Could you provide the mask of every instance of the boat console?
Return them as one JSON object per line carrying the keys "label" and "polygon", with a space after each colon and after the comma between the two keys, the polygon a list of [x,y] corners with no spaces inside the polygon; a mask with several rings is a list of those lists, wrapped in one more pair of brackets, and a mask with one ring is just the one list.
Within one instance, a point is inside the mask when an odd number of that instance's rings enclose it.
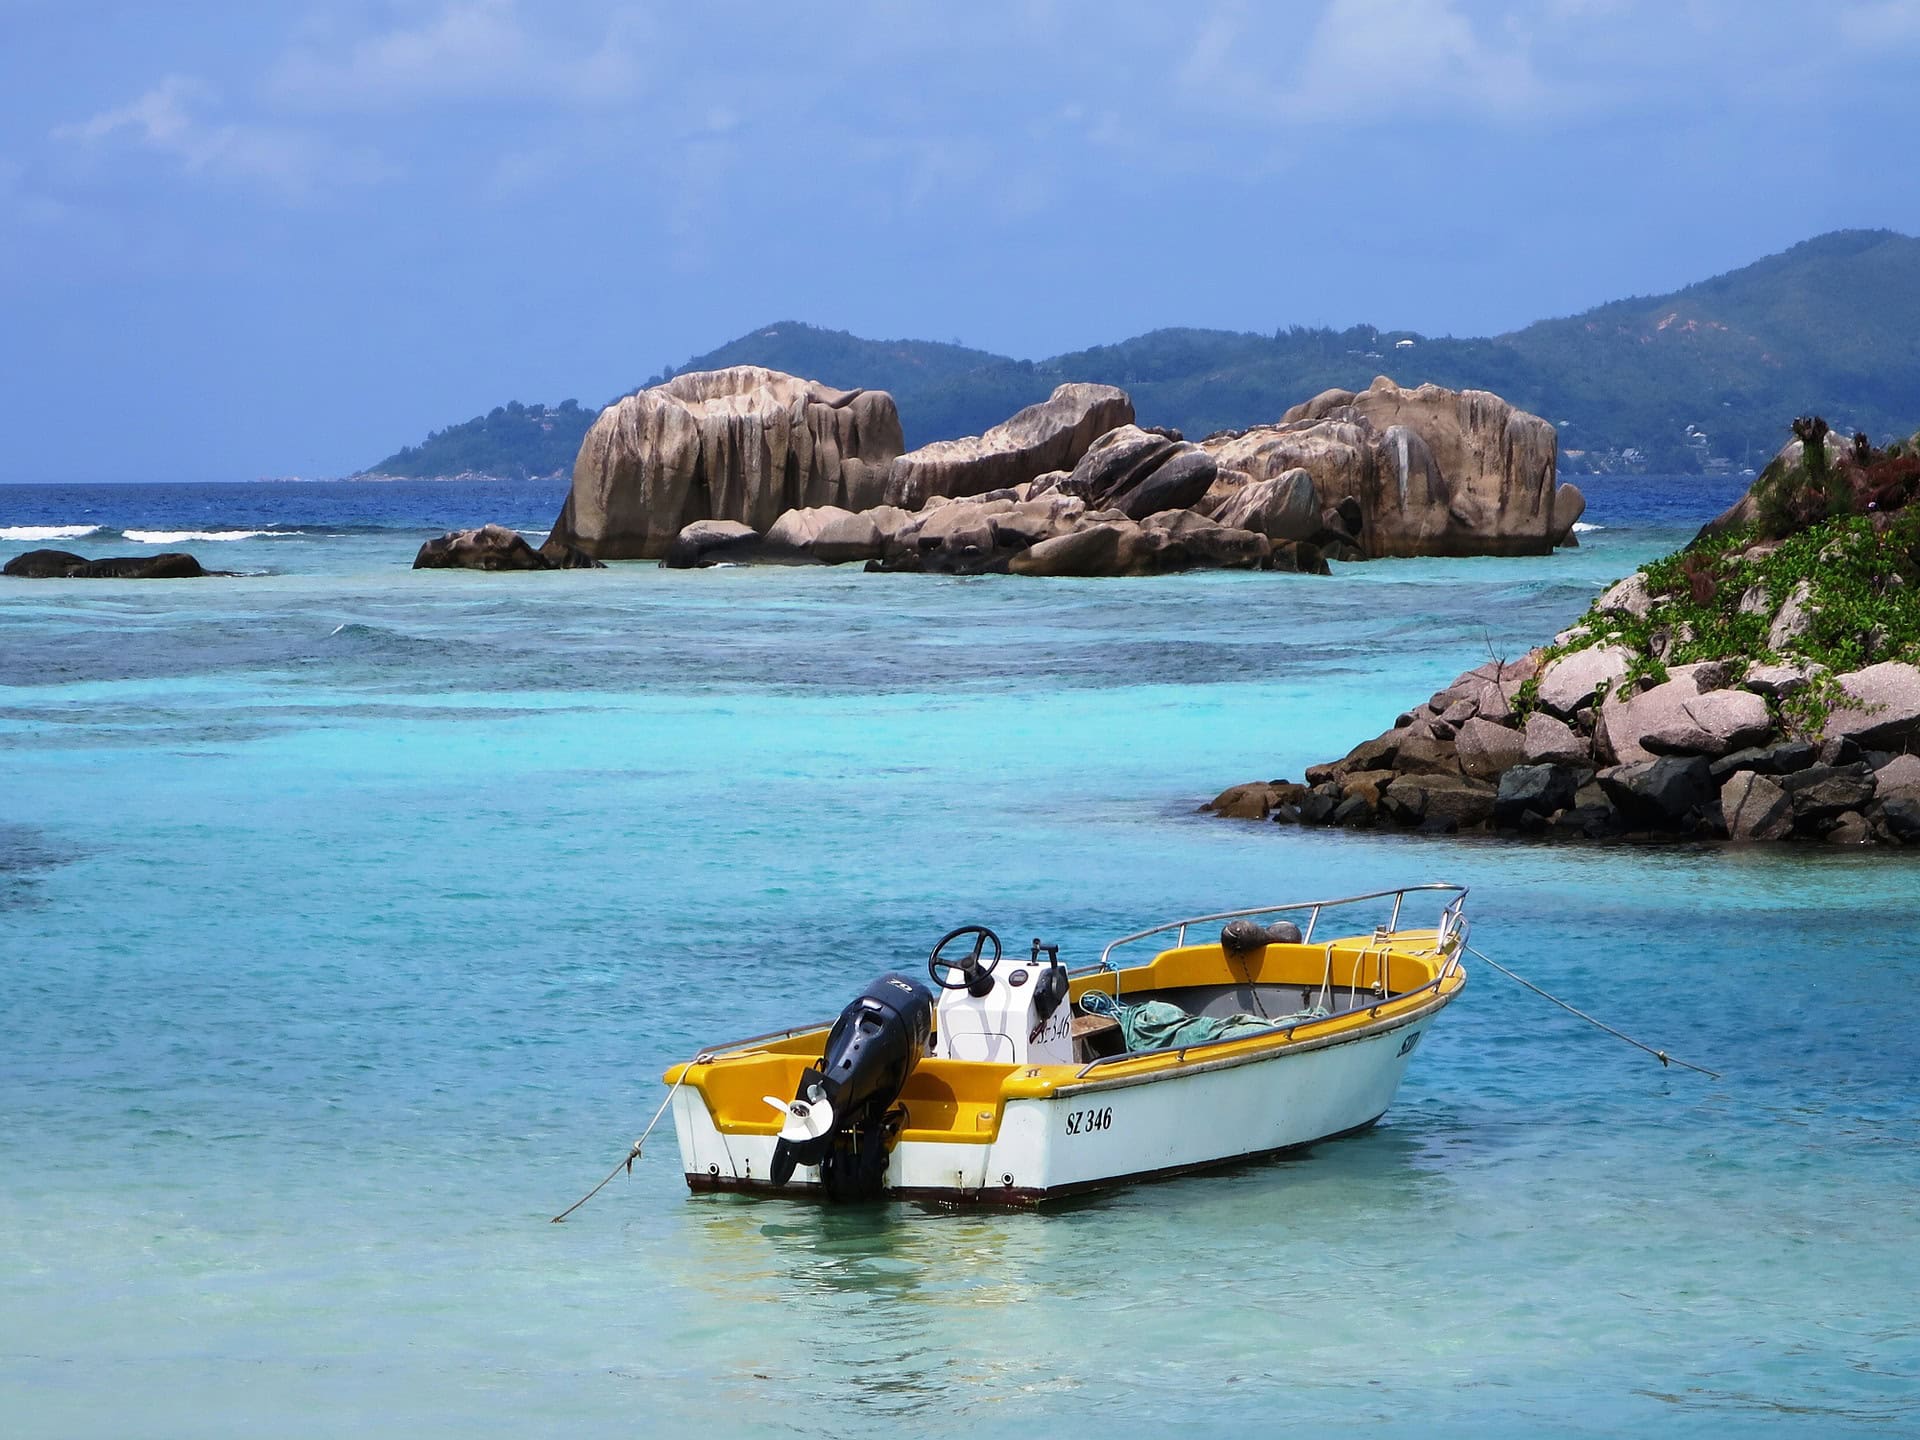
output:
{"label": "boat console", "polygon": [[[1046,946],[1036,937],[1028,961],[1001,966],[1002,948],[996,933],[982,926],[964,926],[947,933],[933,949],[928,962],[929,975],[941,989],[932,1054],[940,1058],[1013,1064],[1070,1063],[1073,1058],[1068,974],[1059,961],[1057,946]],[[973,939],[971,951],[961,956],[955,942]]]}

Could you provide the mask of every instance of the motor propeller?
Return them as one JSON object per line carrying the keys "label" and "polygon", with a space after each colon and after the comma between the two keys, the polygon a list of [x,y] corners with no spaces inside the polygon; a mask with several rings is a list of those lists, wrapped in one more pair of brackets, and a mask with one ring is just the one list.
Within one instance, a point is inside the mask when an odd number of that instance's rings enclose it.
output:
{"label": "motor propeller", "polygon": [[932,1025],[933,997],[924,985],[912,978],[892,972],[879,978],[845,1008],[830,1031],[820,1061],[804,1070],[792,1101],[765,1095],[764,1102],[784,1115],[768,1176],[775,1185],[784,1185],[801,1165],[820,1167],[821,1184],[834,1199],[875,1198],[880,1192],[889,1148],[901,1121],[889,1119],[904,1084],[927,1047]]}

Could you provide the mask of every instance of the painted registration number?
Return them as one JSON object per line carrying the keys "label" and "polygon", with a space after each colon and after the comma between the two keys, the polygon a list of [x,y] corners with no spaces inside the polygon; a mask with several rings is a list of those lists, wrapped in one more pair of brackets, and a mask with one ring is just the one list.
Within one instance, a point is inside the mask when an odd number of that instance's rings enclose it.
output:
{"label": "painted registration number", "polygon": [[1072,1111],[1066,1114],[1066,1135],[1075,1136],[1111,1129],[1113,1122],[1112,1107]]}

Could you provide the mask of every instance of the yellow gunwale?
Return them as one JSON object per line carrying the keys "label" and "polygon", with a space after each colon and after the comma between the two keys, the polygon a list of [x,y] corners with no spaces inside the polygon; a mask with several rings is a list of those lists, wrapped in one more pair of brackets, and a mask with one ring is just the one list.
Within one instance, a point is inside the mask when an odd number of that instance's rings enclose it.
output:
{"label": "yellow gunwale", "polygon": [[[1229,983],[1314,987],[1329,978],[1339,988],[1374,989],[1385,979],[1386,996],[1346,1012],[1238,1038],[1084,1064],[1020,1065],[929,1058],[921,1060],[901,1094],[909,1115],[900,1143],[989,1144],[996,1139],[1009,1102],[1057,1098],[1164,1079],[1321,1048],[1402,1026],[1448,1003],[1465,983],[1464,971],[1440,953],[1435,929],[1346,937],[1315,944],[1270,945],[1245,957],[1228,957],[1217,943],[1174,947],[1133,968],[1082,972],[1069,982],[1074,1001],[1092,989],[1127,995]],[[699,1093],[715,1126],[723,1135],[777,1135],[782,1119],[761,1097],[791,1097],[806,1066],[820,1057],[830,1023],[762,1040],[737,1043],[666,1070],[664,1081]]]}

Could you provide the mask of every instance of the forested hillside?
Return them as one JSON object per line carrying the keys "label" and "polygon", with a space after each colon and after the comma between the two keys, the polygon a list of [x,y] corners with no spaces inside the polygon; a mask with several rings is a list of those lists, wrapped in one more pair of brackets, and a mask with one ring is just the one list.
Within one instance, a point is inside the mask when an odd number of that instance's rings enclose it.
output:
{"label": "forested hillside", "polygon": [[[1498,337],[1460,340],[1363,326],[1341,331],[1292,327],[1270,334],[1171,328],[1036,363],[935,341],[872,341],[794,321],[778,322],[688,361],[680,372],[754,362],[844,388],[886,388],[897,399],[909,446],[984,430],[1068,380],[1102,381],[1129,389],[1143,423],[1174,426],[1193,436],[1275,420],[1286,408],[1332,385],[1359,389],[1383,372],[1406,386],[1426,381],[1492,390],[1560,426],[1563,469],[1685,472],[1757,466],[1777,449],[1779,416],[1814,412],[1883,440],[1920,426],[1920,241],[1888,231],[1843,231],[1822,236],[1756,263],[1667,295],[1626,299]],[[510,405],[442,431],[370,468],[389,474],[540,474],[568,468],[593,414],[570,401],[556,408]]]}

